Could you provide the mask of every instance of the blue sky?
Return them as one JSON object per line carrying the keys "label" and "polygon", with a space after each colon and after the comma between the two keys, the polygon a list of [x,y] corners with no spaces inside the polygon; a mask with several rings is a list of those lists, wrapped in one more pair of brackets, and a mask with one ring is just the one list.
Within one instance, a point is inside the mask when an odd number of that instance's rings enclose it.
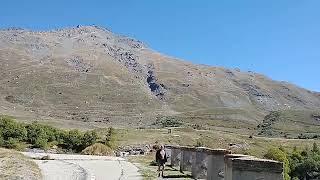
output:
{"label": "blue sky", "polygon": [[102,0],[67,0],[1,0],[0,13],[0,28],[13,27],[19,27],[42,30],[80,25],[89,25],[94,24],[106,27],[117,33],[124,34],[146,42],[152,48],[165,54],[197,63],[235,68],[239,68],[245,71],[249,70],[262,73],[276,80],[284,80],[315,91],[320,91],[320,5],[320,0],[269,0],[265,1],[251,0],[162,0],[117,0],[112,1]]}

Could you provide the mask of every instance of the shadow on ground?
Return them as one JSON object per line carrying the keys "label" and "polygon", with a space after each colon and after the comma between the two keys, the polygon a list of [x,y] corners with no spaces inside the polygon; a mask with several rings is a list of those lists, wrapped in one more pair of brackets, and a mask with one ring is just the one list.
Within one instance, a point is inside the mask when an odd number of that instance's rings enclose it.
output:
{"label": "shadow on ground", "polygon": [[168,176],[164,175],[163,178],[167,178],[171,179],[178,178],[192,178],[192,176],[188,175],[166,175]]}
{"label": "shadow on ground", "polygon": [[192,176],[189,174],[181,173],[180,170],[179,170],[175,168],[167,167],[169,168],[165,168],[164,174],[166,174],[162,177],[164,178],[173,179],[192,179]]}

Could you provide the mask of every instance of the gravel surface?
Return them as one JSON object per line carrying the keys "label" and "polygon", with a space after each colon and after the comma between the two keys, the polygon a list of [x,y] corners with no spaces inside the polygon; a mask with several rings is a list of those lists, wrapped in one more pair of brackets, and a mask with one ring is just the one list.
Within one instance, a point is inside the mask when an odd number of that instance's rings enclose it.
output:
{"label": "gravel surface", "polygon": [[82,155],[57,154],[39,153],[29,152],[25,152],[24,155],[34,158],[40,158],[44,156],[49,155],[51,160],[34,160],[39,166],[42,172],[44,180],[80,180],[84,179],[93,180],[122,180],[126,179],[131,180],[138,180],[142,179],[137,167],[121,158],[113,157]]}

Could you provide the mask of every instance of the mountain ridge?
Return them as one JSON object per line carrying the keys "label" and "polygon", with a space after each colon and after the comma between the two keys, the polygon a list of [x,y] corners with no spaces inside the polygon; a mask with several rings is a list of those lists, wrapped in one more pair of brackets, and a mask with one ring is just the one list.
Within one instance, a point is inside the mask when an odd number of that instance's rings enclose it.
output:
{"label": "mountain ridge", "polygon": [[293,109],[319,110],[320,104],[320,97],[319,93],[307,90],[287,82],[274,81],[264,75],[252,72],[244,72],[238,69],[231,69],[206,65],[199,65],[159,53],[149,48],[145,43],[126,36],[116,34],[107,29],[95,26],[77,26],[79,27],[48,31],[36,31],[16,29],[6,30],[0,30],[0,53],[1,73],[3,86],[0,90],[2,96],[0,102],[0,113],[11,115],[20,114],[21,118],[27,115],[31,118],[39,119],[60,120],[69,122],[94,123],[98,125],[147,126],[156,121],[157,117],[168,116],[174,116],[191,123],[198,118],[201,123],[208,124],[219,121],[234,121],[243,123],[256,124],[262,121],[264,116],[271,111]]}

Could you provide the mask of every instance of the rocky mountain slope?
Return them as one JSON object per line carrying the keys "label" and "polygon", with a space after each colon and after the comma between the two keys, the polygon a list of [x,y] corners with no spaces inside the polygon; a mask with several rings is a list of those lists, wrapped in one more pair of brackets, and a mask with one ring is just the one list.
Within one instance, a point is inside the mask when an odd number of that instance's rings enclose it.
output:
{"label": "rocky mountain slope", "polygon": [[319,93],[312,92],[285,82],[274,81],[265,76],[252,72],[243,72],[238,69],[228,69],[194,64],[176,59],[156,52],[141,42],[124,36],[117,35],[104,28],[93,26],[85,26],[51,31],[38,32],[21,29],[6,29],[0,31],[0,74],[1,78],[0,95],[0,113],[15,116],[20,119],[35,120],[46,120],[50,122],[59,122],[64,125],[69,124],[94,124],[100,126],[116,125],[121,126],[147,126],[153,123],[157,117],[170,116],[177,117],[189,123],[200,123],[208,125],[213,125],[226,122],[258,125],[269,111],[276,110],[304,110],[318,110],[320,106],[320,97]]}

